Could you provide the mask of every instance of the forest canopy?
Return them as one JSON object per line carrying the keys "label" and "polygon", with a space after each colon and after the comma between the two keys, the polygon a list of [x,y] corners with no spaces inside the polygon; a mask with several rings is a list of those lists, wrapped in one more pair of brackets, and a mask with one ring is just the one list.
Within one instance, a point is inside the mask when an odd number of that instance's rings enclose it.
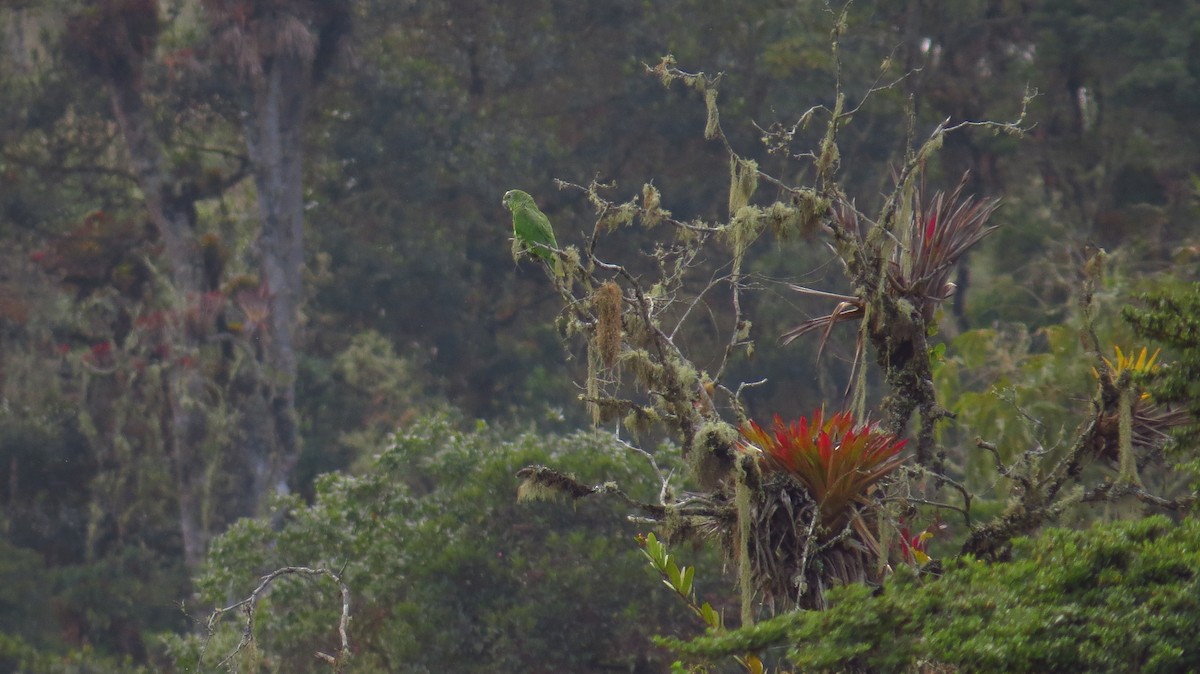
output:
{"label": "forest canopy", "polygon": [[1193,3],[1035,2],[381,2],[373,0],[41,0],[0,4],[0,509],[4,548],[0,664],[11,671],[856,671],[1190,671],[1195,668],[1194,544],[1200,231],[1198,8]]}

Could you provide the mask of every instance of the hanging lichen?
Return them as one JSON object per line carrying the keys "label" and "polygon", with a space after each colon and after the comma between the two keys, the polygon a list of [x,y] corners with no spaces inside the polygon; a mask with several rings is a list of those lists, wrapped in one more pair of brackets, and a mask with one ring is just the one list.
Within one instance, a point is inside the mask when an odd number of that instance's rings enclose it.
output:
{"label": "hanging lichen", "polygon": [[631,200],[618,205],[605,204],[602,208],[601,215],[596,226],[599,231],[610,231],[622,226],[627,226],[632,224],[640,212],[636,201]]}
{"label": "hanging lichen", "polygon": [[632,311],[627,317],[624,326],[624,336],[627,343],[636,348],[647,348],[652,346],[654,342],[654,330],[652,326],[647,324],[642,316]]}
{"label": "hanging lichen", "polygon": [[737,214],[740,209],[748,204],[756,189],[758,178],[758,165],[754,160],[744,159],[735,157],[730,159],[730,177],[729,214]]}
{"label": "hanging lichen", "polygon": [[648,183],[643,186],[643,197],[641,221],[646,228],[652,228],[658,224],[665,218],[670,217],[670,212],[661,208],[661,194],[653,184]]}
{"label": "hanging lichen", "polygon": [[832,117],[828,125],[825,137],[821,140],[816,166],[817,174],[822,180],[831,181],[840,164],[840,151],[836,141],[837,128],[841,117],[845,101],[844,94],[838,93]]}
{"label": "hanging lichen", "polygon": [[799,212],[799,219],[796,225],[799,235],[803,237],[810,237],[816,235],[819,231],[830,211],[832,205],[829,199],[818,194],[815,190],[804,188],[793,193],[792,202]]}
{"label": "hanging lichen", "polygon": [[706,88],[704,91],[707,114],[707,119],[704,134],[705,139],[711,140],[717,137],[720,131],[719,114],[717,104],[717,90],[714,88]]}
{"label": "hanging lichen", "polygon": [[619,353],[622,332],[621,319],[621,289],[615,282],[609,281],[602,285],[596,290],[593,300],[597,313],[596,336],[596,345],[600,359],[604,366],[610,368],[616,363]]}
{"label": "hanging lichen", "polygon": [[660,63],[650,70],[657,76],[664,87],[669,87],[673,81],[677,76],[675,73],[676,60],[672,54],[667,54],[660,59]]}
{"label": "hanging lichen", "polygon": [[537,465],[525,467],[516,474],[522,481],[518,487],[517,496],[518,501],[540,501],[553,500],[563,497],[574,500],[596,493],[597,489],[581,483],[572,476],[544,466]]}
{"label": "hanging lichen", "polygon": [[1133,404],[1135,393],[1130,376],[1127,372],[1122,374],[1118,381],[1120,392],[1118,403],[1118,431],[1119,483],[1142,485],[1137,469],[1133,448]]}
{"label": "hanging lichen", "polygon": [[923,161],[934,154],[941,149],[944,143],[945,133],[936,133],[929,138],[920,148],[918,152],[919,161]]}
{"label": "hanging lichen", "polygon": [[748,472],[754,469],[753,460],[749,455],[741,454],[735,466],[735,500],[738,530],[738,571],[741,611],[741,626],[744,628],[753,625],[753,604],[754,590],[752,582],[752,569],[749,549],[751,532],[751,489],[749,485],[750,479]]}
{"label": "hanging lichen", "polygon": [[733,266],[735,278],[739,271],[745,250],[762,232],[766,224],[763,209],[748,204],[757,186],[758,174],[757,163],[752,160],[743,159],[735,156],[730,161],[729,211],[732,216],[730,222],[725,228],[723,235],[733,252]]}
{"label": "hanging lichen", "polygon": [[663,366],[655,361],[648,351],[641,349],[631,349],[620,354],[619,361],[631,371],[639,382],[645,386],[650,387],[662,381],[663,373]]}
{"label": "hanging lichen", "polygon": [[694,446],[687,457],[691,471],[703,489],[715,489],[728,478],[733,467],[735,449],[740,437],[737,429],[727,423],[719,421],[709,421],[700,426],[696,433]]}
{"label": "hanging lichen", "polygon": [[602,364],[598,349],[594,342],[589,342],[587,349],[587,362],[588,368],[586,384],[586,405],[594,426],[601,422],[601,409],[598,403],[600,386],[599,385],[599,374]]}
{"label": "hanging lichen", "polygon": [[762,232],[765,227],[765,222],[762,209],[752,206],[742,206],[735,214],[730,223],[723,233],[725,239],[732,250],[735,267],[739,267],[745,251]]}
{"label": "hanging lichen", "polygon": [[765,209],[762,214],[766,224],[778,239],[787,239],[798,233],[801,220],[801,211],[793,206],[779,202],[775,202]]}
{"label": "hanging lichen", "polygon": [[654,409],[634,405],[622,420],[622,425],[631,433],[636,437],[643,437],[647,435],[655,424],[659,423],[662,419],[661,415]]}
{"label": "hanging lichen", "polygon": [[686,360],[677,358],[672,358],[667,362],[671,368],[671,372],[677,384],[682,391],[691,391],[699,389],[700,375],[692,363]]}
{"label": "hanging lichen", "polygon": [[566,246],[563,250],[562,254],[558,259],[558,263],[550,266],[556,278],[561,281],[568,277],[570,269],[578,269],[582,268],[582,261],[580,253],[576,246]]}

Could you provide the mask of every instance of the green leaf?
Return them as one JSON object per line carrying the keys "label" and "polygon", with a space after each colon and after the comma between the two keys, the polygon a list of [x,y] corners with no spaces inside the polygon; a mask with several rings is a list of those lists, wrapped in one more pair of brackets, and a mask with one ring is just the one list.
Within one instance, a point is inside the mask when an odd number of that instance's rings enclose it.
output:
{"label": "green leaf", "polygon": [[677,591],[681,591],[680,589],[682,581],[680,570],[673,560],[669,560],[666,570],[666,575],[669,580],[672,587]]}
{"label": "green leaf", "polygon": [[690,597],[692,593],[692,589],[695,571],[695,567],[687,567],[683,570],[681,586],[679,589],[680,593],[686,597]]}
{"label": "green leaf", "polygon": [[719,615],[707,601],[700,607],[700,614],[702,618],[709,627],[713,629],[719,629],[721,625],[721,621]]}

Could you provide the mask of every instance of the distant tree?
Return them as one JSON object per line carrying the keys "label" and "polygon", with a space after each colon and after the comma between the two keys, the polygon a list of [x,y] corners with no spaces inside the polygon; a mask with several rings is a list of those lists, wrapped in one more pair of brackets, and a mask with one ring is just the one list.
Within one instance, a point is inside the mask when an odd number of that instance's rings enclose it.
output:
{"label": "distant tree", "polygon": [[252,416],[262,415],[263,428],[249,431],[254,438],[247,447],[261,443],[255,452],[253,492],[260,501],[273,490],[286,491],[301,450],[296,405],[299,323],[305,296],[303,277],[306,261],[303,179],[305,164],[305,123],[311,113],[313,89],[329,71],[350,28],[351,3],[344,0],[275,2],[269,7],[247,0],[205,0],[214,40],[209,45],[213,59],[232,71],[243,120],[243,137],[251,163],[261,227],[257,244],[270,333],[262,343],[265,376],[261,396],[265,405]]}
{"label": "distant tree", "polygon": [[[206,2],[208,38],[165,55],[156,48],[165,23],[157,2],[146,0],[114,0],[87,4],[71,16],[62,40],[74,61],[105,84],[144,205],[164,245],[171,290],[161,298],[176,312],[197,311],[204,325],[188,330],[182,320],[165,320],[166,343],[183,354],[198,354],[225,330],[224,303],[236,304],[246,317],[238,324],[252,329],[251,357],[261,362],[235,392],[239,405],[237,442],[250,473],[248,494],[230,514],[253,514],[271,490],[286,489],[300,451],[295,405],[297,330],[303,296],[302,272],[305,262],[302,180],[304,127],[311,89],[329,67],[349,24],[348,7],[342,3],[277,3],[269,9],[252,2]],[[192,567],[200,562],[213,527],[207,523],[207,479],[215,457],[205,449],[221,431],[207,413],[209,384],[197,368],[167,368],[170,414],[168,445],[180,507],[180,524],[186,560]],[[226,278],[227,243],[212,235],[202,235],[197,203],[224,194],[248,176],[253,177],[260,218],[255,250],[261,277],[256,280]],[[186,86],[214,88],[184,101],[184,105],[222,107],[221,96],[228,88],[238,102],[247,157],[185,139],[191,132],[171,113],[154,107],[174,94],[189,96]],[[219,138],[235,144],[237,126],[222,128]],[[198,74],[215,65],[224,79],[204,79]]]}

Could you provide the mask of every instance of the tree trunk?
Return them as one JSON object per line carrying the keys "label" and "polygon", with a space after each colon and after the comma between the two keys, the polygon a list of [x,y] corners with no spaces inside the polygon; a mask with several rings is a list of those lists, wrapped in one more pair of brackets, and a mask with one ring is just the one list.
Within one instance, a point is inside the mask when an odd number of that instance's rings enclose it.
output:
{"label": "tree trunk", "polygon": [[[303,128],[312,88],[328,66],[350,20],[350,3],[341,0],[277,2],[272,11],[261,11],[261,7],[246,5],[242,14],[230,13],[230,7],[219,3],[206,3],[214,17],[214,31],[226,33],[233,52],[240,55],[230,63],[241,71],[245,141],[254,171],[261,222],[258,244],[263,279],[269,294],[269,333],[261,344],[266,370],[261,392],[265,418],[246,419],[256,427],[246,429],[247,437],[269,437],[271,441],[253,446],[253,490],[260,503],[271,490],[287,492],[287,482],[299,458],[300,448],[296,411],[297,347],[304,294]],[[254,38],[256,34],[287,36],[272,42]]]}
{"label": "tree trunk", "polygon": [[261,77],[255,78],[253,89],[246,94],[248,113],[244,127],[245,140],[253,166],[262,225],[259,240],[262,274],[270,293],[269,336],[263,346],[267,370],[264,393],[270,414],[264,422],[270,424],[273,443],[254,457],[254,491],[261,499],[272,490],[287,492],[287,480],[299,457],[299,443],[295,407],[295,390],[297,371],[296,343],[303,292],[302,272],[304,263],[302,169],[302,133],[310,81],[308,65],[298,56],[277,56],[265,64]]}
{"label": "tree trunk", "polygon": [[[303,292],[303,237],[302,144],[309,92],[349,25],[349,2],[297,0],[264,5],[245,1],[204,3],[212,18],[213,55],[235,71],[243,103],[242,127],[256,185],[261,222],[258,251],[268,305],[267,329],[256,334],[260,366],[229,403],[238,410],[241,427],[236,447],[208,447],[217,439],[210,425],[210,406],[227,404],[209,399],[210,384],[201,371],[174,361],[165,374],[170,418],[163,421],[179,498],[180,526],[187,564],[194,567],[203,557],[209,535],[228,518],[260,512],[271,491],[286,492],[300,449],[296,413],[297,343]],[[177,355],[197,356],[209,325],[193,331],[182,314],[216,288],[207,285],[194,205],[200,194],[191,178],[171,172],[143,96],[142,65],[152,55],[161,24],[154,0],[128,0],[76,16],[74,32],[83,37],[84,49],[77,49],[83,66],[101,75],[110,86],[114,108],[146,206],[163,240],[169,262],[176,319],[169,328]],[[213,485],[208,478],[213,466],[236,478],[240,467],[247,480],[241,485]],[[217,520],[207,521],[210,504]]]}

